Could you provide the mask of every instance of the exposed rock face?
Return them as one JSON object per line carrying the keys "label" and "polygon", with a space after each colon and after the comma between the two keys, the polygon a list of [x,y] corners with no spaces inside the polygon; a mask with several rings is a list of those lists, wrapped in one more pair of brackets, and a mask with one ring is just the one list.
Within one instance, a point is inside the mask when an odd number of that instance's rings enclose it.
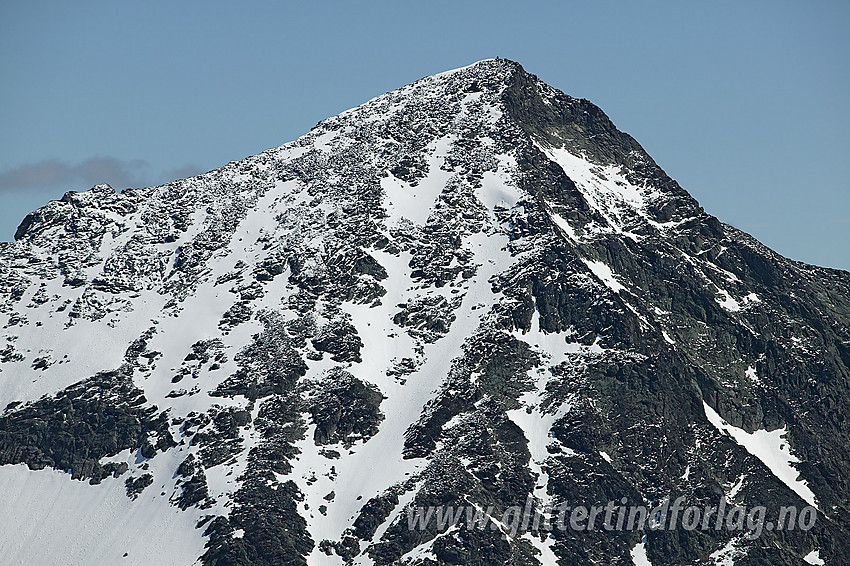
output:
{"label": "exposed rock face", "polygon": [[49,467],[67,471],[76,479],[90,479],[91,483],[98,483],[111,474],[120,475],[128,469],[127,463],[101,463],[100,458],[112,456],[125,449],[137,450],[145,458],[153,458],[158,452],[174,447],[176,443],[170,433],[168,419],[153,406],[148,405],[142,391],[134,387],[129,377],[120,371],[102,373],[59,392],[55,397],[43,398],[33,403],[6,409],[0,416],[0,463],[5,464],[25,463],[34,470]]}
{"label": "exposed rock face", "polygon": [[[624,530],[581,532],[531,528],[522,536],[506,537],[500,519],[514,506],[596,505],[623,499],[650,506],[684,495],[689,505],[762,505],[773,519],[781,506],[817,504],[817,521],[813,529],[763,533],[755,541],[729,529],[650,530],[642,547],[652,564],[796,564],[816,549],[828,565],[841,563],[850,550],[850,274],[789,261],[711,216],[594,105],[556,91],[509,60],[491,60],[416,82],[321,123],[301,139],[203,175],[158,187],[117,193],[106,185],[63,197],[25,217],[13,243],[0,244],[0,465],[0,482],[13,463],[59,470],[91,483],[93,501],[108,482],[119,481],[136,504],[193,517],[186,532],[159,532],[158,544],[204,536],[203,564],[628,564],[644,533]],[[408,510],[428,505],[491,509],[481,530],[464,518],[451,528],[431,520],[420,529],[408,528]],[[790,475],[745,446],[748,438],[781,439]],[[86,532],[84,517],[68,526]],[[86,512],[109,513],[106,502]]]}
{"label": "exposed rock face", "polygon": [[347,372],[338,368],[328,371],[328,376],[314,386],[314,390],[306,405],[315,425],[314,440],[317,445],[342,443],[346,446],[351,446],[356,440],[367,439],[377,433],[379,424],[383,418],[378,407],[384,398],[376,386],[366,383]]}

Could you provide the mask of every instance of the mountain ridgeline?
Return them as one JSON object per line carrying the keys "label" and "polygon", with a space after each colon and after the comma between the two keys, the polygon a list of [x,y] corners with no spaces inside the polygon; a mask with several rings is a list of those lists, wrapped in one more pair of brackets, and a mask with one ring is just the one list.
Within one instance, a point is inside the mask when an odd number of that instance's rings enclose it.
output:
{"label": "mountain ridgeline", "polygon": [[[792,262],[710,215],[597,107],[550,87],[512,61],[496,58],[418,81],[320,123],[298,140],[198,176],[157,187],[116,192],[104,184],[50,203],[25,217],[12,243],[0,244],[0,509],[15,520],[0,527],[0,552],[13,563],[68,564],[349,565],[723,564],[750,565],[842,564],[850,552],[850,273]],[[765,530],[756,538],[728,528],[549,530],[533,524],[521,534],[506,534],[505,511],[517,507],[541,509],[622,501],[650,506],[682,496],[691,505],[764,506],[770,519],[786,506],[817,508],[817,521],[805,529]],[[446,526],[433,517],[410,529],[411,511],[429,507],[485,509],[484,529],[465,518]]]}

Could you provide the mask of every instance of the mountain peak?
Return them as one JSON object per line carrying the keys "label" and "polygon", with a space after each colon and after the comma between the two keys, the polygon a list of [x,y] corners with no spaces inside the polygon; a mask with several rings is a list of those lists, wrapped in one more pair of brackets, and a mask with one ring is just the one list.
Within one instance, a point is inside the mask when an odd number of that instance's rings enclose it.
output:
{"label": "mountain peak", "polygon": [[[117,193],[104,186],[64,196],[27,216],[13,241],[0,248],[0,422],[0,514],[23,518],[15,529],[0,529],[0,543],[10,563],[119,563],[164,554],[180,564],[468,564],[626,563],[641,552],[657,563],[705,563],[720,555],[747,563],[791,564],[819,548],[828,561],[850,552],[845,519],[850,492],[850,434],[840,413],[850,395],[850,275],[790,262],[707,213],[596,106],[551,88],[512,60],[492,59],[416,81],[326,120],[295,141],[187,180]],[[547,529],[537,522],[522,532],[510,529],[510,513],[529,505],[556,516],[563,505],[599,506],[625,499],[648,508],[681,494],[700,506],[726,501],[763,506],[771,518],[788,505],[818,509],[817,527],[748,538],[740,531],[682,528],[652,531]],[[482,529],[470,524],[409,526],[411,512],[436,505],[481,511]],[[31,544],[44,532],[50,533],[51,545]]]}

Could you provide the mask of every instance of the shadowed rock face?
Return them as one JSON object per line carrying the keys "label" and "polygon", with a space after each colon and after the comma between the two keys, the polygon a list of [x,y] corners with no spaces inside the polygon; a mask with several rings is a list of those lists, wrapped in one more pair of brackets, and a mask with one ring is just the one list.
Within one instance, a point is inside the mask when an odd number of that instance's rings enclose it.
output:
{"label": "shadowed rock face", "polygon": [[[651,505],[684,495],[687,505],[762,505],[772,521],[781,506],[818,504],[813,529],[763,533],[756,541],[728,529],[659,530],[646,533],[645,550],[652,564],[712,564],[723,555],[734,564],[797,564],[812,551],[836,565],[850,550],[850,424],[845,416],[850,390],[850,274],[789,261],[710,215],[597,107],[548,86],[510,60],[491,60],[416,82],[317,125],[302,139],[200,176],[159,187],[116,193],[106,186],[68,195],[27,216],[12,243],[0,245],[0,325],[0,463],[55,468],[95,483],[119,476],[129,497],[150,497],[200,517],[199,527],[180,536],[205,536],[204,564],[627,564],[644,533],[632,531],[546,532],[533,525],[524,537],[505,537],[497,521],[513,506],[603,505],[609,501]],[[432,520],[410,531],[406,511],[428,505],[491,509],[480,530],[464,518],[451,529]],[[798,481],[751,453],[735,439],[764,438],[781,428]],[[735,427],[735,438],[718,429]]]}
{"label": "shadowed rock face", "polygon": [[120,371],[98,374],[60,392],[56,396],[4,411],[0,418],[0,463],[7,464],[26,463],[32,470],[50,467],[68,472],[76,479],[89,479],[94,485],[113,473],[117,477],[128,470],[127,463],[101,463],[100,458],[112,456],[125,449],[138,452],[144,458],[153,458],[159,451],[171,448],[176,444],[168,429],[168,420],[165,413],[158,413],[156,407],[148,405],[142,391],[134,387],[128,376]]}

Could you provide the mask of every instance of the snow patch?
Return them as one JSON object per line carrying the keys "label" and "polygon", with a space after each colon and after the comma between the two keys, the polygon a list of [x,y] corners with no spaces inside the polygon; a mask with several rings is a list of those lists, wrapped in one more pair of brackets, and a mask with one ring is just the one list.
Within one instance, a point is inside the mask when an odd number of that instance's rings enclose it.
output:
{"label": "snow patch", "polygon": [[[550,216],[553,221],[568,237],[570,239],[574,241],[578,239],[577,235],[575,231],[571,225],[561,216],[553,212],[549,212]],[[551,211],[551,204],[550,209]]]}
{"label": "snow patch", "polygon": [[726,291],[718,288],[717,294],[715,296],[715,301],[722,307],[727,310],[731,312],[736,312],[741,310],[741,306],[739,302],[732,298],[732,296]]}
{"label": "snow patch", "polygon": [[730,489],[727,495],[730,501],[734,499],[743,487],[745,478],[746,478],[746,474],[741,474],[737,481]]}
{"label": "snow patch", "polygon": [[526,532],[521,537],[530,542],[540,553],[538,560],[541,566],[558,566],[558,559],[553,550],[552,547],[556,541],[551,535],[547,535],[545,539],[542,541],[531,533]]}
{"label": "snow patch", "polygon": [[817,508],[815,495],[808,486],[804,480],[800,479],[800,473],[791,464],[801,461],[790,452],[790,444],[783,438],[787,432],[785,427],[773,431],[759,430],[749,433],[726,422],[716,411],[703,401],[705,413],[710,423],[721,432],[726,432],[740,445],[753,455],[763,462],[774,475],[809,504]]}
{"label": "snow patch", "polygon": [[635,566],[652,566],[646,551],[646,537],[644,536],[640,542],[632,548],[630,553],[632,561]]}
{"label": "snow patch", "polygon": [[756,383],[762,383],[758,375],[755,367],[749,366],[745,372],[745,375],[752,381]]}
{"label": "snow patch", "polygon": [[[160,495],[163,476],[171,479],[174,467],[160,475],[154,468],[154,483],[133,500],[127,497],[124,483],[126,474],[117,479],[109,477],[97,486],[73,479],[67,473],[50,469],[30,470],[25,464],[0,466],[0,516],[13,519],[14,528],[3,529],[0,539],[0,555],[4,564],[31,564],[65,566],[90,565],[94,556],[100,564],[148,565],[153,561],[162,564],[193,564],[204,551],[203,529],[194,528],[203,511],[192,508],[182,511]],[[152,468],[168,458],[163,454],[151,462]]]}
{"label": "snow patch", "polygon": [[643,222],[661,230],[674,226],[679,222],[660,223],[653,219],[646,207],[650,201],[661,198],[661,194],[657,189],[646,186],[639,187],[631,183],[624,175],[621,168],[613,166],[599,166],[562,148],[549,147],[537,144],[539,148],[553,161],[559,165],[564,172],[575,184],[591,208],[604,218],[608,226],[596,226],[596,233],[614,232],[637,241],[642,237],[629,230],[638,223]]}
{"label": "snow patch", "polygon": [[735,559],[745,556],[746,553],[737,547],[738,541],[735,539],[731,539],[725,546],[709,555],[714,561],[715,566],[735,566]]}
{"label": "snow patch", "polygon": [[612,271],[608,265],[600,261],[596,261],[583,259],[584,262],[593,273],[615,293],[625,289],[623,285],[616,280]]}
{"label": "snow patch", "polygon": [[426,151],[428,158],[428,175],[422,179],[414,186],[393,176],[389,175],[381,180],[381,186],[384,192],[384,205],[387,210],[388,217],[386,221],[388,227],[392,227],[404,218],[423,226],[427,220],[434,203],[445,187],[453,172],[442,170],[441,166],[457,136],[449,135],[430,143]]}

